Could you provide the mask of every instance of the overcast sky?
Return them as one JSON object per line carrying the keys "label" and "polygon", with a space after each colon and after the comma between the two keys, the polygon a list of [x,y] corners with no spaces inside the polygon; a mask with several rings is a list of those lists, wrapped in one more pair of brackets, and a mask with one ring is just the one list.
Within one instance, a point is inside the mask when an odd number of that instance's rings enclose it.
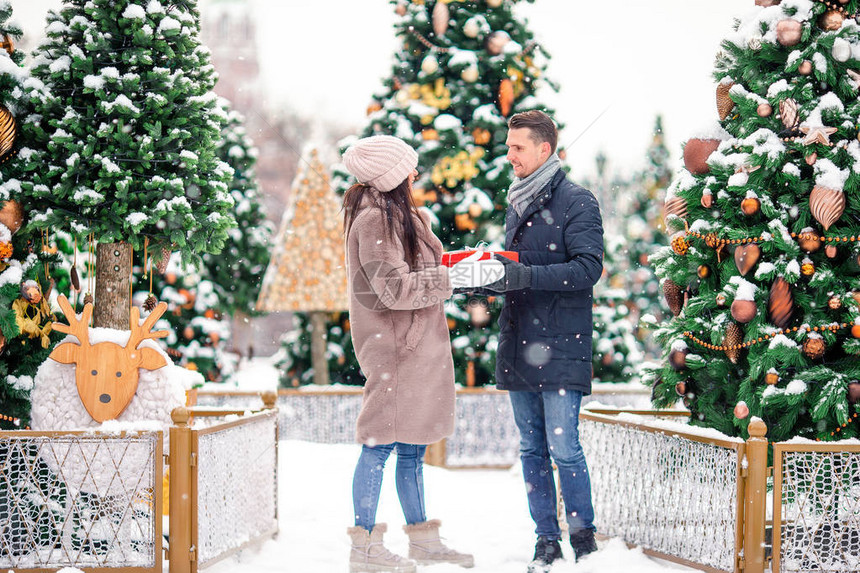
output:
{"label": "overcast sky", "polygon": [[[556,110],[558,119],[567,125],[560,140],[568,146],[568,160],[575,174],[593,172],[596,151],[603,150],[612,164],[626,170],[641,167],[656,114],[662,113],[668,145],[676,167],[683,142],[694,130],[716,120],[715,85],[711,75],[720,40],[729,32],[733,20],[753,8],[755,0],[626,0],[610,3],[587,0],[537,0],[533,5],[521,1],[518,12],[529,19],[531,29],[552,57],[547,74],[562,86],[559,94],[547,90],[538,95]],[[261,70],[272,100],[310,115],[334,118],[361,129],[370,97],[390,71],[393,55],[400,44],[393,34],[394,13],[388,0],[247,0],[257,15]],[[41,34],[46,10],[60,6],[60,0],[12,0],[16,19],[29,34]],[[210,4],[226,0],[202,0],[202,11]]]}

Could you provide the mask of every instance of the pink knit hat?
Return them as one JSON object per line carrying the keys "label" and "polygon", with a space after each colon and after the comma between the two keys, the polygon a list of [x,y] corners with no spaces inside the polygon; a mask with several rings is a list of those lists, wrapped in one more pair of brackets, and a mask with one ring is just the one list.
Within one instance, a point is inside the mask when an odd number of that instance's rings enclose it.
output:
{"label": "pink knit hat", "polygon": [[378,135],[361,139],[347,149],[343,155],[343,160],[347,169],[361,183],[374,188],[381,192],[389,192],[402,182],[415,170],[418,160],[418,156],[415,150],[399,138],[387,135]]}

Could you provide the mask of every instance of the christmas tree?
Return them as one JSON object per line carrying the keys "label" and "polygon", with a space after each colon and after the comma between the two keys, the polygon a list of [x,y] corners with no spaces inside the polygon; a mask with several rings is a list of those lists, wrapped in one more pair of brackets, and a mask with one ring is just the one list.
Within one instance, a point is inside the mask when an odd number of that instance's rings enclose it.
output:
{"label": "christmas tree", "polygon": [[22,180],[25,176],[23,165],[31,153],[33,112],[26,94],[44,94],[44,87],[22,68],[23,54],[15,48],[15,42],[21,35],[21,30],[8,22],[13,12],[9,1],[0,1],[0,429],[22,429],[30,423],[30,393],[37,368],[47,357],[59,337],[50,327],[52,316],[43,295],[49,290],[48,270],[55,258],[41,252],[38,238],[22,229],[29,204],[21,194]]}
{"label": "christmas tree", "polygon": [[181,251],[184,261],[197,261],[200,253],[220,251],[234,222],[229,212],[234,204],[229,192],[230,168],[218,158],[216,148],[222,121],[212,89],[216,77],[206,49],[199,42],[199,16],[194,0],[181,0],[163,4],[156,0],[68,0],[60,11],[48,13],[47,37],[33,55],[33,75],[47,84],[51,94],[32,99],[42,120],[39,124],[39,143],[25,165],[28,175],[22,182],[23,194],[41,206],[30,219],[30,226],[51,233],[66,229],[81,241],[96,244],[95,325],[123,329],[128,328],[132,250],[141,252],[145,246],[166,264],[170,251]]}
{"label": "christmas tree", "polygon": [[[346,350],[336,344],[332,347],[328,342],[330,334],[340,341],[348,331],[346,316],[339,314],[349,308],[343,241],[343,221],[340,213],[341,203],[331,188],[329,176],[315,149],[303,154],[309,161],[300,167],[274,245],[270,262],[265,274],[257,308],[262,311],[285,311],[296,312],[294,328],[288,333],[285,342],[285,360],[279,364],[284,385],[299,385],[292,382],[312,380],[319,385],[330,384],[330,372],[334,370],[337,382],[343,382],[349,371],[358,370],[350,344]],[[338,313],[333,328],[330,313]],[[347,366],[347,351],[352,362]]]}
{"label": "christmas tree", "polygon": [[673,316],[659,331],[668,365],[654,372],[654,401],[664,407],[681,397],[692,412],[692,423],[715,428],[730,435],[746,436],[746,426],[754,415],[767,422],[769,439],[776,441],[798,436],[828,440],[857,436],[860,392],[860,206],[860,145],[858,141],[860,29],[854,20],[860,2],[852,0],[836,2],[756,0],[758,8],[736,24],[716,59],[718,126],[684,145],[684,168],[670,187],[665,208],[672,244],[652,256]]}
{"label": "christmas tree", "polygon": [[232,213],[238,225],[230,230],[222,252],[218,255],[204,254],[202,267],[195,271],[182,264],[179,254],[172,255],[163,275],[152,270],[151,261],[140,261],[137,301],[142,303],[151,291],[154,298],[168,303],[168,310],[162,320],[167,322],[172,333],[166,340],[169,352],[177,363],[201,373],[208,382],[226,382],[235,371],[236,361],[227,351],[235,325],[256,313],[254,307],[269,254],[271,224],[266,220],[254,171],[256,150],[245,132],[242,115],[233,110],[226,99],[219,97],[218,106],[225,119],[217,149],[217,156],[232,169],[233,177],[228,186],[234,205]]}
{"label": "christmas tree", "polygon": [[[549,58],[535,41],[525,22],[514,17],[515,1],[485,0],[474,2],[434,2],[391,0],[399,19],[395,25],[403,47],[396,53],[391,75],[368,107],[368,124],[361,137],[387,133],[404,139],[419,152],[419,177],[414,186],[414,201],[430,214],[434,230],[447,251],[482,245],[500,249],[504,239],[505,195],[514,177],[506,157],[507,119],[515,113],[536,108],[552,114],[534,95],[540,85],[556,87],[543,76]],[[480,385],[492,382],[497,334],[496,320],[500,306],[492,299],[482,301],[456,296],[446,307],[454,357],[456,382],[468,385]],[[353,181],[337,170],[334,178],[341,192]],[[332,332],[329,338],[342,349],[347,346],[346,331],[338,342]]]}

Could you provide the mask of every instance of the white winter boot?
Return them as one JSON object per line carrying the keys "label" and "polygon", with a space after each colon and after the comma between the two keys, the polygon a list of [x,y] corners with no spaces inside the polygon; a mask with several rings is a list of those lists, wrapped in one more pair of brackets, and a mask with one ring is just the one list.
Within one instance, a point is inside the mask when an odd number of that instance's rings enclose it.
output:
{"label": "white winter boot", "polygon": [[460,553],[444,545],[441,540],[439,534],[440,520],[430,520],[425,522],[404,526],[404,530],[410,538],[409,558],[416,560],[419,565],[428,565],[438,563],[450,563],[459,565],[465,568],[470,568],[474,566],[474,557],[470,554]]}
{"label": "white winter boot", "polygon": [[416,573],[416,563],[410,559],[406,559],[390,552],[383,544],[383,534],[388,530],[385,523],[375,525],[371,532],[364,528],[359,526],[348,528],[347,532],[353,541],[350,556],[350,573],[374,573],[378,572],[401,573]]}

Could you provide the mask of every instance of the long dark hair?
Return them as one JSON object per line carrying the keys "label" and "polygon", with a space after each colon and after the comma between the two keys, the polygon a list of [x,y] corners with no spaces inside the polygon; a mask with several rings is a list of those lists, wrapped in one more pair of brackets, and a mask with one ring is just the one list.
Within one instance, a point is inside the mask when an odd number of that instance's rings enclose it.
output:
{"label": "long dark hair", "polygon": [[399,227],[402,231],[400,238],[404,246],[406,255],[411,268],[416,268],[419,249],[419,241],[424,239],[419,234],[419,226],[426,227],[412,199],[411,187],[410,182],[406,179],[389,192],[377,192],[367,185],[356,183],[346,191],[343,202],[344,218],[344,232],[347,237],[357,215],[364,196],[369,193],[377,193],[382,200],[383,205],[379,205],[374,200],[372,208],[378,208],[385,214],[386,229],[390,237],[394,237],[395,227]]}

